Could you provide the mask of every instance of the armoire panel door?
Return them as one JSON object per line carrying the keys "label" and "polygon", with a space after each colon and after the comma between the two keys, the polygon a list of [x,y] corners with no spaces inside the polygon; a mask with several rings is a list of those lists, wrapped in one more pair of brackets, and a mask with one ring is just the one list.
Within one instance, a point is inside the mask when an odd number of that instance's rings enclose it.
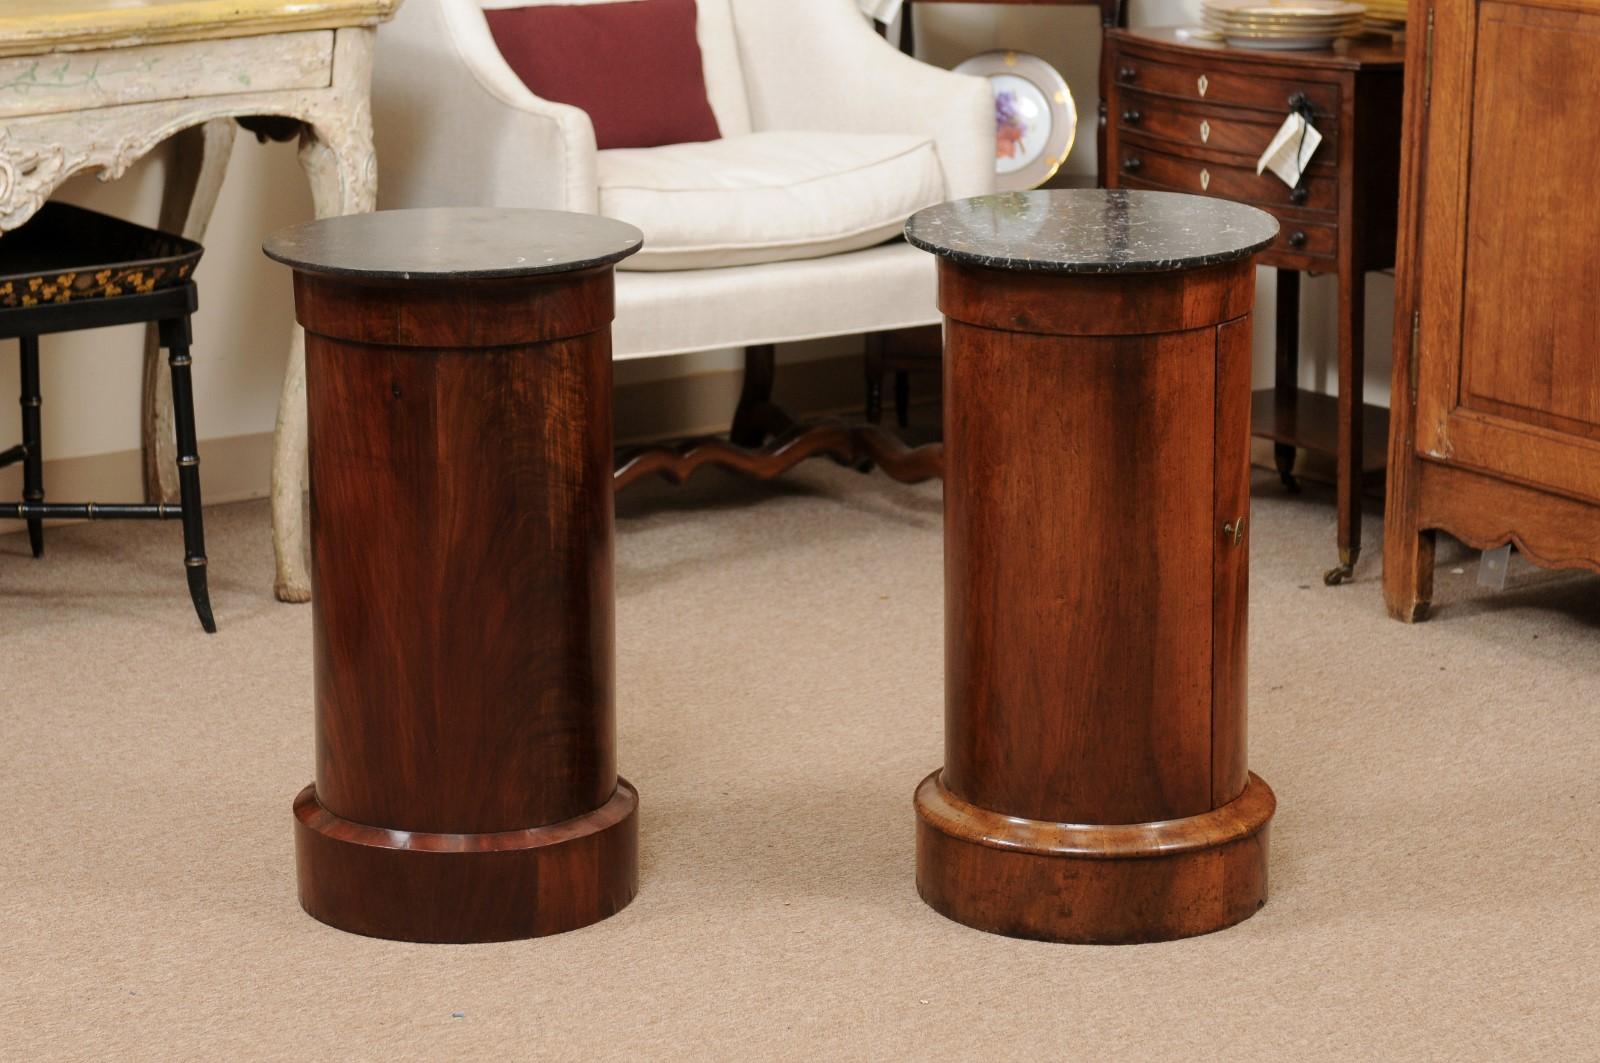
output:
{"label": "armoire panel door", "polygon": [[1417,448],[1422,457],[1463,465],[1574,497],[1600,501],[1600,171],[1600,0],[1436,0],[1433,6],[1430,100],[1426,122],[1418,341]]}

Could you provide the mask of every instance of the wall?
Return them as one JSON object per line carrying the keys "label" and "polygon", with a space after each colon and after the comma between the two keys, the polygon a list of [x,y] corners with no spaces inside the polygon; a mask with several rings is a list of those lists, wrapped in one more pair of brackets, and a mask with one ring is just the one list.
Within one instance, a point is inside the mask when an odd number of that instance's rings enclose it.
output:
{"label": "wall", "polygon": [[[260,241],[271,230],[311,217],[310,200],[291,144],[260,144],[241,131],[206,242],[207,251],[197,274],[202,304],[195,321],[196,406],[208,501],[258,496],[267,490],[272,427],[292,319],[289,273],[261,256]],[[108,501],[137,497],[141,330],[132,327],[45,338],[42,370],[47,487],[52,498]],[[919,51],[928,61],[949,67],[982,50],[1020,44],[1058,66],[1071,84],[1083,122],[1066,172],[1093,173],[1098,43],[1097,8],[928,3],[918,9]],[[724,424],[737,391],[737,352],[720,352],[618,365],[618,431],[624,437],[696,432]],[[786,345],[779,358],[802,383],[796,400],[825,408],[856,403],[860,392],[855,339]],[[112,184],[81,175],[63,188],[59,197],[148,224],[157,218],[167,157],[160,150]],[[1304,285],[1302,380],[1308,386],[1334,390],[1336,281],[1324,276]],[[1375,275],[1368,278],[1368,401],[1387,403],[1392,280]],[[1256,325],[1256,385],[1271,382],[1272,272],[1262,270]],[[1137,24],[1185,23],[1183,0],[1133,0],[1132,19]],[[0,396],[9,393],[17,378],[15,343],[0,344]],[[19,438],[17,404],[0,400],[0,442]],[[0,470],[0,498],[20,493],[19,469]]]}

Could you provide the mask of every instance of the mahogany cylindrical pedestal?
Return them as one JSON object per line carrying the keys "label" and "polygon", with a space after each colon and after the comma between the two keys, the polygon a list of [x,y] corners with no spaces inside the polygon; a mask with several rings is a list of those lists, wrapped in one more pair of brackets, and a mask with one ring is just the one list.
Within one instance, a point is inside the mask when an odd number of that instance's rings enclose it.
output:
{"label": "mahogany cylindrical pedestal", "polygon": [[1274,238],[1276,222],[1258,210],[1218,200],[1160,193],[1075,191],[1000,195],[942,205],[915,215],[906,230],[912,242],[939,256],[939,299],[945,322],[946,760],[916,791],[918,889],[933,908],[969,926],[1018,937],[1085,943],[1141,942],[1182,937],[1224,928],[1251,915],[1265,901],[1272,791],[1245,767],[1245,644],[1253,253]]}
{"label": "mahogany cylindrical pedestal", "polygon": [[610,330],[614,263],[639,247],[638,230],[603,218],[542,211],[452,209],[385,212],[320,221],[276,234],[266,253],[294,268],[296,316],[307,332],[317,773],[294,803],[300,901],[308,913],[344,931],[414,941],[481,942],[552,934],[597,922],[623,908],[636,893],[637,794],[615,770],[613,540]]}

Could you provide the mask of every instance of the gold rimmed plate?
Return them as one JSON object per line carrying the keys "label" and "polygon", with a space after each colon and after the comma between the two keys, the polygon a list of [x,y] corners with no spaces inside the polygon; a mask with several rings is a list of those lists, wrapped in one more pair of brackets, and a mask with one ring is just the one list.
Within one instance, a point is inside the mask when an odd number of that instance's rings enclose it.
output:
{"label": "gold rimmed plate", "polygon": [[1249,25],[1294,27],[1301,26],[1335,26],[1353,22],[1359,22],[1368,12],[1309,18],[1284,18],[1272,16],[1259,17],[1207,11],[1203,13],[1204,21],[1228,25]]}
{"label": "gold rimmed plate", "polygon": [[1078,117],[1075,104],[1065,79],[1054,67],[1036,55],[1000,49],[972,57],[955,68],[957,72],[987,78],[994,94],[996,123],[995,173],[997,191],[1020,191],[1036,188],[1051,178],[1066,159],[1074,143]]}
{"label": "gold rimmed plate", "polygon": [[1336,26],[1322,27],[1269,27],[1210,24],[1207,28],[1226,34],[1241,36],[1285,37],[1336,36],[1346,35],[1359,31],[1364,22],[1358,20]]}
{"label": "gold rimmed plate", "polygon": [[1359,16],[1366,11],[1365,5],[1344,0],[1285,0],[1281,3],[1270,0],[1204,0],[1204,9],[1211,12],[1233,16],[1258,18],[1263,17],[1320,18],[1339,16]]}
{"label": "gold rimmed plate", "polygon": [[1363,20],[1357,19],[1332,25],[1320,26],[1287,25],[1283,26],[1210,22],[1205,24],[1208,28],[1227,33],[1250,34],[1258,34],[1270,36],[1304,36],[1316,34],[1330,34],[1337,35],[1347,33],[1359,28],[1363,24]]}

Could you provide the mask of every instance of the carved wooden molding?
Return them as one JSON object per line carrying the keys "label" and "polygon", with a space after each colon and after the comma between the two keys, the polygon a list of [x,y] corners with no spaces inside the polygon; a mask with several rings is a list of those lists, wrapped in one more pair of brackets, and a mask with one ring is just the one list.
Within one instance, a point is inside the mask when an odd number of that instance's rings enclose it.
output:
{"label": "carved wooden molding", "polygon": [[[0,233],[22,226],[65,180],[81,172],[98,171],[102,180],[114,179],[164,141],[190,128],[242,117],[278,116],[302,123],[299,154],[318,217],[373,210],[376,196],[376,160],[372,144],[370,94],[374,31],[369,25],[343,25],[330,35],[327,30],[199,40],[75,53],[60,57],[56,69],[33,68],[31,58],[0,66],[22,80],[0,104]],[[296,328],[280,399],[273,469],[274,546],[277,557],[276,593],[284,601],[306,601],[310,594],[301,515],[306,447],[303,334]],[[167,224],[181,224],[186,235],[200,240],[226,157],[224,138],[211,137],[218,149],[199,163],[202,172],[195,180],[172,183],[161,213]],[[147,387],[143,414],[148,496],[159,502],[176,492],[171,466],[170,407],[166,389]],[[334,1],[301,5],[325,19],[369,22],[393,8],[390,0]],[[34,89],[51,80],[63,63],[66,69],[50,92]],[[65,109],[57,90],[70,94],[79,110]],[[202,71],[204,75],[185,79],[182,71]],[[303,21],[284,28],[307,29]],[[159,363],[146,376],[159,376]]]}

